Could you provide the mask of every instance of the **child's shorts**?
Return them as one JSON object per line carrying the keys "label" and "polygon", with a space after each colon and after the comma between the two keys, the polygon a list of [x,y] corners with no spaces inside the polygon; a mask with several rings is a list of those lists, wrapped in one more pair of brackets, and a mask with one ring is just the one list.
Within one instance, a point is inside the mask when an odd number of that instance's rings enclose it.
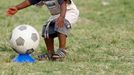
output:
{"label": "child's shorts", "polygon": [[[53,20],[48,24],[47,22],[46,25],[43,26],[42,31],[42,37],[46,37],[47,32],[48,34],[48,36],[57,37],[57,32],[60,33],[61,33],[67,36],[71,27],[71,25],[68,20],[65,19],[64,22],[64,26],[61,28],[56,27],[55,24],[55,20]],[[48,27],[46,26],[49,25]]]}

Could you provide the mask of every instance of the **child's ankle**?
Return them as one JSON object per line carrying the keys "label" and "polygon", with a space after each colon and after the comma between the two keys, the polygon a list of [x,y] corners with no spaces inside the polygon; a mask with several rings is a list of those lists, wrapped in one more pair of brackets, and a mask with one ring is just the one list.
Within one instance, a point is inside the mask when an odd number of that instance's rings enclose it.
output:
{"label": "child's ankle", "polygon": [[54,50],[48,50],[48,54],[54,54],[55,53]]}

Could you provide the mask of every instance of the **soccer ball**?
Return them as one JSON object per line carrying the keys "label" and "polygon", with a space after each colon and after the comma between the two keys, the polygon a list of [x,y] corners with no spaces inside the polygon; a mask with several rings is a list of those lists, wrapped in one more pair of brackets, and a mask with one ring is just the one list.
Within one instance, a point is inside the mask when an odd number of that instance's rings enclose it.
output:
{"label": "soccer ball", "polygon": [[31,26],[30,25],[22,24],[24,25],[20,25],[14,28],[13,30],[10,38],[10,42],[12,49],[16,52],[20,54],[24,54],[28,53],[29,54],[33,52],[37,47],[39,43],[39,38],[40,40],[38,32]]}

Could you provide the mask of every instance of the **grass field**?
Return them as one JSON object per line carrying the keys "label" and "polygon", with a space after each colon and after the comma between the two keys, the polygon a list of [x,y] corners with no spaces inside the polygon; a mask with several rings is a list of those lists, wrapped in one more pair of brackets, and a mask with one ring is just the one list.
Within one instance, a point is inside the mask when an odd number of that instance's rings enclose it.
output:
{"label": "grass field", "polygon": [[[10,47],[9,41],[9,37],[13,28],[18,25],[23,24],[29,24],[36,28],[39,32],[40,34],[43,23],[47,20],[47,19],[50,15],[47,9],[45,8],[38,8],[34,6],[29,7],[24,10],[19,11],[15,16],[11,17],[9,17],[5,16],[5,13],[8,7],[15,5],[23,1],[24,0],[7,0],[3,1],[4,0],[0,1],[0,75],[134,75],[134,20],[134,4],[133,6],[134,0],[73,0],[76,4],[80,11],[80,17],[77,23],[72,26],[72,29],[68,38],[67,47],[69,51],[68,56],[63,60],[65,61],[54,61],[56,62],[48,61],[38,61],[35,63],[23,63],[23,64],[11,62],[11,60],[16,54]],[[38,48],[33,54],[35,58],[36,58],[38,54],[45,51],[44,48],[44,43],[42,37]],[[58,45],[58,41],[56,38],[55,41],[56,48]]]}

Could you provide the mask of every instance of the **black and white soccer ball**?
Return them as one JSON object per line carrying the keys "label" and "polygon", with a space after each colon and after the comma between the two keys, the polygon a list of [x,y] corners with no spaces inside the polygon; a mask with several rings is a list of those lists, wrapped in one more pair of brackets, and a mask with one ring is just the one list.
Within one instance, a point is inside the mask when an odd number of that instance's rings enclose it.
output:
{"label": "black and white soccer ball", "polygon": [[24,25],[20,25],[14,28],[11,35],[10,40],[11,47],[12,47],[14,51],[20,54],[24,54],[29,53],[30,54],[31,53],[38,47],[39,43],[39,38],[40,40],[38,32],[37,33],[36,29],[29,25],[23,24]]}

